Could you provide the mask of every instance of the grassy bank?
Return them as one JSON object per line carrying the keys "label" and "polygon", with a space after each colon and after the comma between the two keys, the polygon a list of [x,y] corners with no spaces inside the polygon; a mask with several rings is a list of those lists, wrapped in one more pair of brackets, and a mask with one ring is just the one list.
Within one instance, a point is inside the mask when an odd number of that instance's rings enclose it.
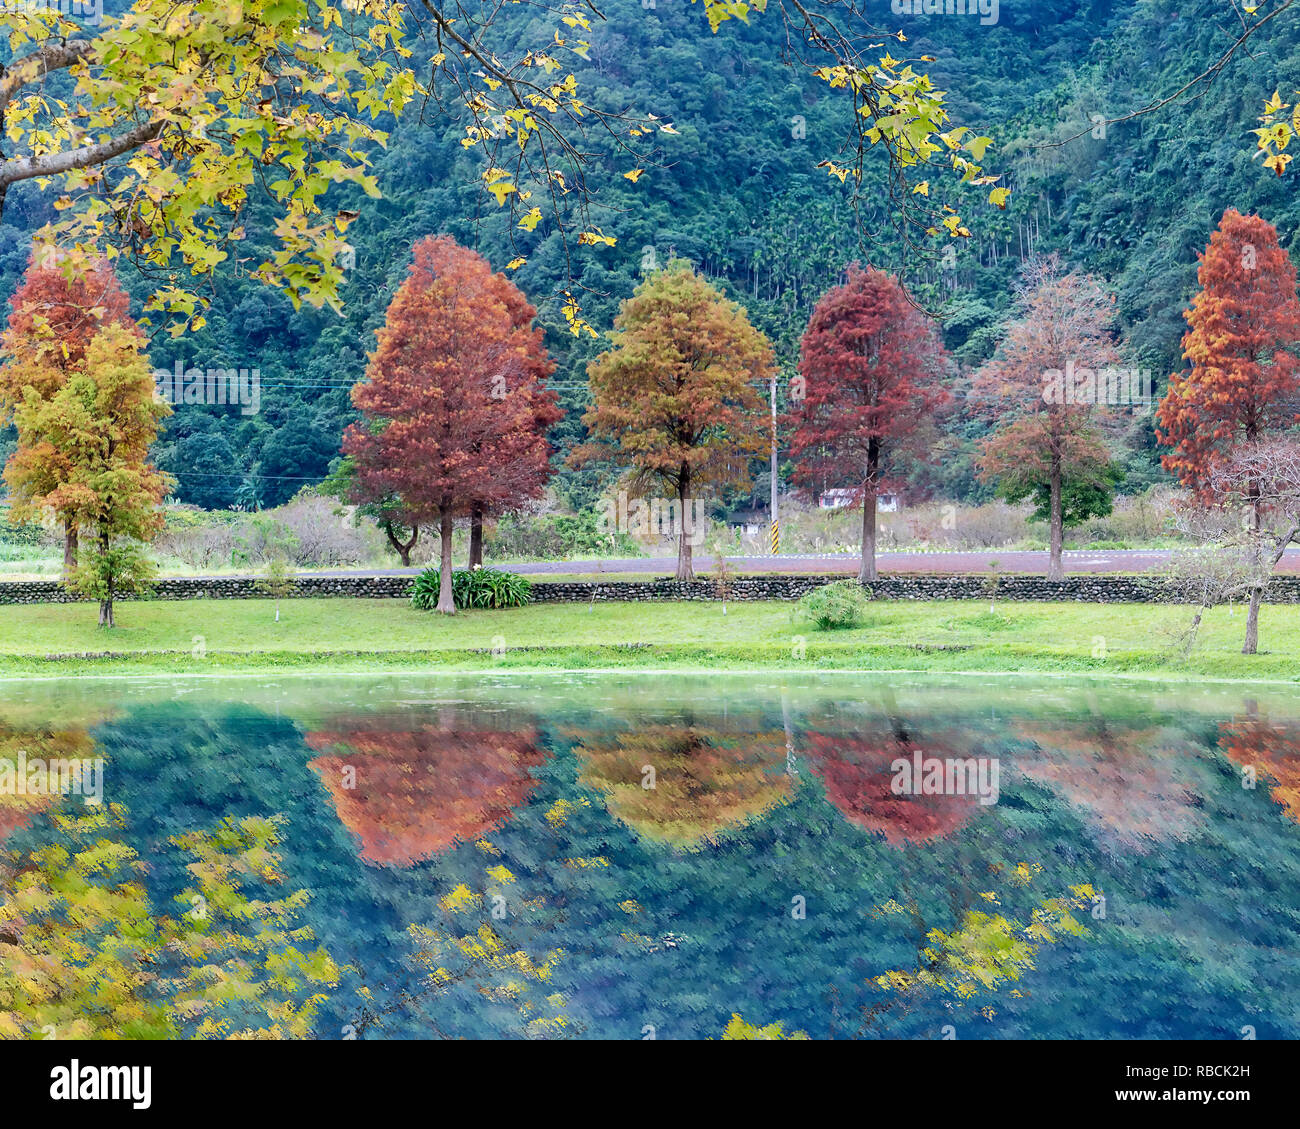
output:
{"label": "grassy bank", "polygon": [[1244,612],[1221,609],[1210,614],[1191,657],[1183,659],[1176,634],[1190,621],[1191,609],[1156,605],[1000,603],[993,612],[983,601],[883,601],[872,604],[868,623],[850,631],[822,632],[798,617],[793,604],[778,602],[731,603],[725,616],[719,603],[649,603],[545,604],[512,611],[463,612],[449,618],[413,610],[405,600],[298,599],[283,601],[278,624],[270,600],[123,602],[118,609],[119,628],[101,631],[90,604],[0,607],[0,676],[245,671],[265,668],[347,670],[672,668],[1052,672],[1300,681],[1300,607],[1283,605],[1262,610],[1261,655],[1240,655]]}

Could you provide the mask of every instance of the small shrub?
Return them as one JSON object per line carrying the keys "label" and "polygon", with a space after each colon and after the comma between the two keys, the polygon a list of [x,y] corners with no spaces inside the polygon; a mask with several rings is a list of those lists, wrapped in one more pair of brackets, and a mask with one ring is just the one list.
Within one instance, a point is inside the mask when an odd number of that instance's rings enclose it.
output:
{"label": "small shrub", "polygon": [[856,580],[842,580],[825,585],[806,594],[799,602],[799,610],[820,629],[827,630],[857,627],[865,617],[871,593]]}
{"label": "small shrub", "polygon": [[[452,592],[454,606],[458,608],[490,609],[522,607],[531,600],[531,583],[521,575],[491,568],[476,568],[472,570],[452,571]],[[435,610],[439,598],[441,578],[439,568],[428,568],[417,576],[411,590],[412,607],[422,610]]]}
{"label": "small shrub", "polygon": [[[293,547],[293,563],[304,568],[334,568],[360,565],[371,559],[381,559],[385,549],[385,539],[372,522],[357,524],[334,500],[303,491],[274,512],[278,522],[291,540]],[[263,555],[274,555],[278,548],[273,543],[263,548]]]}
{"label": "small shrub", "polygon": [[[521,607],[528,603],[531,597],[531,582],[519,574],[493,569],[478,568],[462,574],[466,577],[465,590],[465,606],[479,608],[500,608]],[[455,586],[455,574],[453,574],[453,590]]]}
{"label": "small shrub", "polygon": [[269,596],[275,600],[275,621],[280,622],[280,600],[291,595],[295,588],[294,572],[283,557],[277,556],[270,559],[263,568],[259,579],[254,586],[259,593]]}
{"label": "small shrub", "polygon": [[997,593],[999,589],[1001,578],[999,571],[1000,562],[996,559],[991,559],[989,563],[990,575],[982,581],[982,587],[988,595],[990,600],[990,614],[995,610],[994,604]]}
{"label": "small shrub", "polygon": [[489,554],[496,559],[524,559],[557,560],[587,557],[634,557],[643,555],[640,547],[634,539],[624,532],[611,533],[603,530],[596,511],[588,509],[571,515],[557,514],[503,517],[486,535]]}

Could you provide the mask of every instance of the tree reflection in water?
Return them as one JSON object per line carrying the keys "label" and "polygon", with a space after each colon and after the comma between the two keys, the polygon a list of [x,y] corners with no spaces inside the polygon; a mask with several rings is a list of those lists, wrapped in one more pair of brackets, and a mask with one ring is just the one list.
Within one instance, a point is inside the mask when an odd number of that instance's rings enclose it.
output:
{"label": "tree reflection in water", "polygon": [[309,762],[326,787],[341,821],[359,839],[362,860],[384,866],[408,867],[463,842],[471,842],[501,825],[527,799],[535,784],[528,771],[545,760],[534,730],[515,733],[427,724],[416,728],[350,727],[345,723],[338,729],[306,733],[307,744],[323,753]]}

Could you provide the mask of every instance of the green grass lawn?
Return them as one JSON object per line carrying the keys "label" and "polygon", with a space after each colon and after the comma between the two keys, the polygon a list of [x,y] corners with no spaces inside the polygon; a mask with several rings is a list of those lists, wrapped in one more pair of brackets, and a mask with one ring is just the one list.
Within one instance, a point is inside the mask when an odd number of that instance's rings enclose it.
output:
{"label": "green grass lawn", "polygon": [[123,601],[117,605],[118,628],[99,630],[94,604],[0,606],[0,675],[244,671],[270,667],[330,670],[683,668],[1031,672],[1088,672],[1100,675],[1166,675],[1300,681],[1300,606],[1266,606],[1261,615],[1261,655],[1241,656],[1244,610],[1211,612],[1189,659],[1183,660],[1175,634],[1189,622],[1191,609],[1170,606],[1000,602],[992,614],[986,601],[882,601],[871,604],[869,621],[855,630],[819,632],[787,602],[730,603],[725,616],[720,603],[618,602],[587,604],[540,604],[519,610],[462,612],[451,618],[412,609],[405,600],[295,599],[283,601],[278,625],[271,600]]}

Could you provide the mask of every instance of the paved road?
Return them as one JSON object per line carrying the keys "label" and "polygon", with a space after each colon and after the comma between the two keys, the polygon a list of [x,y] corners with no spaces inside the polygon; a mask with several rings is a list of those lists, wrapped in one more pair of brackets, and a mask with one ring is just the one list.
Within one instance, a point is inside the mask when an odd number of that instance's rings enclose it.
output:
{"label": "paved road", "polygon": [[[991,562],[996,561],[999,571],[1045,574],[1048,557],[1046,552],[980,551],[972,552],[885,552],[876,557],[881,573],[977,573],[989,571]],[[651,558],[519,563],[498,566],[504,569],[525,574],[595,575],[601,573],[636,573],[671,576],[675,570],[675,558]],[[1159,568],[1171,557],[1171,551],[1083,550],[1064,553],[1066,573],[1140,573]],[[824,554],[820,555],[740,557],[728,558],[736,570],[781,573],[857,573],[859,557],[855,554]],[[421,568],[398,568],[375,570],[315,570],[299,573],[329,577],[354,575],[397,576],[418,574]],[[1277,568],[1280,573],[1300,574],[1300,549],[1288,552]],[[712,567],[713,559],[706,555],[694,556],[695,571],[700,575]]]}

